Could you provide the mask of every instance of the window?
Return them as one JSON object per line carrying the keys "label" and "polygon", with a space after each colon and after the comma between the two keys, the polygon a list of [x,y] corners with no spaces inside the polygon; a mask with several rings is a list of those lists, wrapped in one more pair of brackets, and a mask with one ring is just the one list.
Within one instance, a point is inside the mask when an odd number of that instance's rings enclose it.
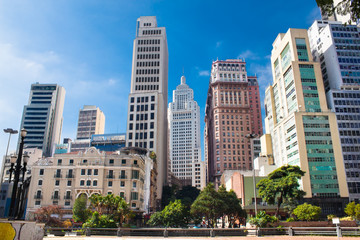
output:
{"label": "window", "polygon": [[136,188],[136,184],[137,185],[135,180],[133,183],[133,188]]}
{"label": "window", "polygon": [[67,182],[67,186],[71,186],[72,182],[73,181],[69,180]]}
{"label": "window", "polygon": [[120,184],[121,187],[125,187],[125,181],[121,181]]}
{"label": "window", "polygon": [[114,159],[110,159],[109,162],[110,165],[113,165],[114,163]]}
{"label": "window", "polygon": [[132,179],[139,179],[139,171],[137,170],[132,170]]}
{"label": "window", "polygon": [[85,169],[81,169],[81,175],[85,175]]}
{"label": "window", "polygon": [[74,161],[75,160],[71,159],[69,161],[69,165],[73,165]]}
{"label": "window", "polygon": [[108,184],[109,187],[112,187],[113,182],[111,181],[109,181]]}
{"label": "window", "polygon": [[65,206],[70,206],[70,201],[65,201]]}
{"label": "window", "polygon": [[56,164],[61,165],[62,165],[62,159],[58,159],[58,163]]}
{"label": "window", "polygon": [[138,200],[138,192],[131,192],[131,200]]}
{"label": "window", "polygon": [[40,169],[39,174],[40,175],[44,175],[44,169]]}
{"label": "window", "polygon": [[94,180],[93,182],[93,186],[97,186],[97,180]]}
{"label": "window", "polygon": [[55,186],[59,186],[59,180],[56,180],[55,182]]}
{"label": "window", "polygon": [[124,192],[120,192],[120,195],[119,193],[120,197],[124,199],[125,197],[125,196]]}
{"label": "window", "polygon": [[89,186],[91,186],[91,180],[87,180],[87,181],[86,185]]}
{"label": "window", "polygon": [[43,182],[42,180],[39,180],[38,183],[39,186],[41,186]]}
{"label": "window", "polygon": [[94,169],[94,175],[98,175],[98,169]]}
{"label": "window", "polygon": [[126,159],[122,159],[121,164],[126,164]]}
{"label": "window", "polygon": [[84,186],[85,182],[86,181],[82,180],[80,182],[80,186]]}
{"label": "window", "polygon": [[87,174],[87,175],[91,175],[92,173],[92,169],[88,169]]}

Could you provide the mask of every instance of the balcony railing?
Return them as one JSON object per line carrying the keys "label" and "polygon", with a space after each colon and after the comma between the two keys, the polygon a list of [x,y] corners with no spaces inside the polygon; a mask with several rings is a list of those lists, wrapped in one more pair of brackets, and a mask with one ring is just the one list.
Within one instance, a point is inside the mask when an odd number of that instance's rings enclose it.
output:
{"label": "balcony railing", "polygon": [[107,175],[106,178],[110,179],[114,179],[114,175]]}
{"label": "balcony railing", "polygon": [[54,178],[62,178],[62,174],[55,173],[54,176]]}
{"label": "balcony railing", "polygon": [[68,173],[66,176],[66,178],[74,178],[75,177],[73,173],[71,174]]}
{"label": "balcony railing", "polygon": [[125,175],[119,175],[119,179],[127,179],[127,176]]}
{"label": "balcony railing", "polygon": [[66,200],[72,200],[72,196],[70,195],[65,195],[64,198]]}
{"label": "balcony railing", "polygon": [[34,199],[42,199],[44,197],[41,195],[35,194],[34,197]]}
{"label": "balcony railing", "polygon": [[51,199],[56,200],[60,200],[60,196],[58,195],[53,195],[51,198]]}

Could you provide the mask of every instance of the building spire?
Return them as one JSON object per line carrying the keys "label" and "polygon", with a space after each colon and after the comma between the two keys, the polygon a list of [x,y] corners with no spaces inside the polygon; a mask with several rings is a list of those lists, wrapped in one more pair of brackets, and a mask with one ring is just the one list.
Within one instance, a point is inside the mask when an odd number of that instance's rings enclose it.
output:
{"label": "building spire", "polygon": [[186,84],[186,80],[185,76],[182,76],[181,78],[181,82],[182,86],[184,84]]}

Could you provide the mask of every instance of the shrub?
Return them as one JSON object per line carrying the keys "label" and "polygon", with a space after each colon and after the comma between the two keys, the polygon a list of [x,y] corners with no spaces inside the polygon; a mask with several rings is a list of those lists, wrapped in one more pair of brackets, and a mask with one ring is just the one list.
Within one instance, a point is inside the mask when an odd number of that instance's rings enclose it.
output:
{"label": "shrub", "polygon": [[278,219],[274,216],[267,215],[265,211],[260,211],[256,216],[249,219],[249,223],[256,226],[261,228],[265,227],[270,224],[278,221]]}
{"label": "shrub", "polygon": [[286,219],[286,222],[294,222],[296,220],[292,217],[290,217]]}
{"label": "shrub", "polygon": [[305,203],[301,205],[300,205],[294,209],[293,213],[297,218],[298,219],[302,221],[314,221],[319,219],[321,212],[321,208],[317,206],[314,206],[310,204]]}
{"label": "shrub", "polygon": [[327,215],[328,222],[329,221],[333,220],[331,219],[338,217],[336,215],[330,214],[331,215]]}

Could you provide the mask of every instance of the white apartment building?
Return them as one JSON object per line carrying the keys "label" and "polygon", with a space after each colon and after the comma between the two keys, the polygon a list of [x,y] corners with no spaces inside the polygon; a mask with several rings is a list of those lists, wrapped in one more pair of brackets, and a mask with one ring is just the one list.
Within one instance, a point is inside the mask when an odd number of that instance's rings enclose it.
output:
{"label": "white apartment building", "polygon": [[360,28],[354,25],[345,25],[341,22],[318,20],[309,28],[308,33],[311,50],[315,60],[320,62],[321,70],[324,82],[328,107],[336,114],[346,174],[350,201],[360,201]]}
{"label": "white apartment building", "polygon": [[169,145],[170,167],[170,171],[183,182],[183,185],[191,185],[200,189],[205,188],[205,165],[201,158],[200,127],[200,109],[196,101],[194,101],[194,94],[192,89],[186,84],[186,80],[183,75],[181,78],[181,84],[177,86],[173,93],[173,102],[169,103],[168,111]]}
{"label": "white apartment building", "polygon": [[[37,83],[31,85],[31,87],[28,105],[24,106],[23,114],[21,124],[19,130],[24,128],[27,130],[27,134],[24,140],[24,148],[37,148],[42,149],[44,156],[49,156],[55,151],[55,145],[61,143],[61,137],[63,118],[63,112],[65,96],[65,89],[57,84],[41,84]],[[20,143],[20,135],[19,133],[18,147]]]}
{"label": "white apartment building", "polygon": [[168,73],[168,53],[166,33],[165,27],[157,27],[156,16],[145,16],[137,19],[136,33],[136,37],[134,41],[132,69],[131,86],[129,97],[128,108],[127,129],[126,146],[142,147],[147,149],[156,153],[158,170],[157,193],[159,201],[162,193],[162,187],[165,183],[166,179],[167,166],[167,113]]}

